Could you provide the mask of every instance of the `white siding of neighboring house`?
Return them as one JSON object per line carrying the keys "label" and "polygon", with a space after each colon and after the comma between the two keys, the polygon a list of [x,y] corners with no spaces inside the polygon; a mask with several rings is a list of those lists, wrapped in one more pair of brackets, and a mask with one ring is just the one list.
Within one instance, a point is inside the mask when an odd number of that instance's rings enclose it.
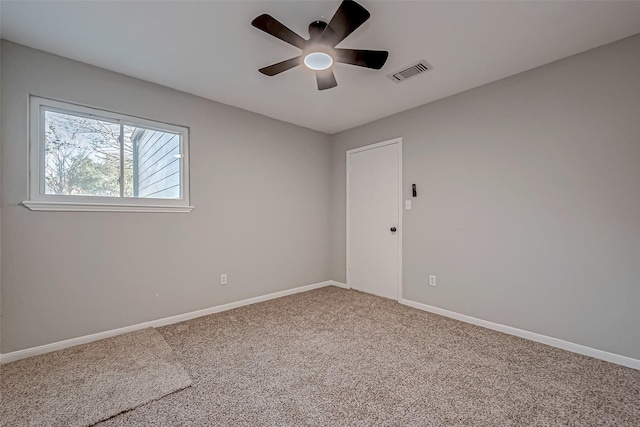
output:
{"label": "white siding of neighboring house", "polygon": [[178,157],[181,153],[181,135],[146,129],[138,129],[131,135],[134,148],[134,196],[139,197],[164,198],[176,199],[181,197],[180,187],[181,181],[181,168],[182,160]]}

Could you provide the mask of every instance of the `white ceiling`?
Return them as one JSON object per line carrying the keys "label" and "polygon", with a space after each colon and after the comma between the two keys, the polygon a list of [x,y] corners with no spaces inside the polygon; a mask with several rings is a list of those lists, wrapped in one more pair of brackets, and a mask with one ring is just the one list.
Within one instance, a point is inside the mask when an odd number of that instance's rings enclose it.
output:
{"label": "white ceiling", "polygon": [[[307,39],[307,24],[316,19],[330,20],[340,1],[280,1],[138,2],[128,1],[36,2],[3,0],[1,4],[1,37],[12,41],[320,131],[331,134],[533,68],[576,53],[640,33],[640,1],[625,2],[537,1],[499,2],[359,1],[371,14],[371,19],[341,43],[340,47],[387,50],[391,55],[383,70],[377,71],[341,64],[333,66],[339,87],[321,92],[317,90],[313,73],[301,66],[274,77],[262,76],[257,69],[297,55],[299,50],[252,27],[250,21],[261,13],[268,13]],[[392,83],[386,76],[424,58],[435,69],[401,84]]]}

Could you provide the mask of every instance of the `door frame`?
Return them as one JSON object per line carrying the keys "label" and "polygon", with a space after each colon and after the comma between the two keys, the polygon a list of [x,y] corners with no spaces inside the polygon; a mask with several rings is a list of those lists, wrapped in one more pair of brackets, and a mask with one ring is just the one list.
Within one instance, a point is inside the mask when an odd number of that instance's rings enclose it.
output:
{"label": "door frame", "polygon": [[403,155],[402,148],[402,137],[398,137],[393,139],[380,142],[352,149],[346,151],[346,283],[350,288],[350,238],[349,240],[350,229],[350,155],[356,153],[370,150],[390,145],[398,144],[398,167],[399,175],[398,180],[399,186],[397,206],[398,212],[398,223],[397,227],[399,228],[398,239],[398,280],[397,301],[402,300],[403,284],[402,272],[403,270],[402,257],[403,237],[403,211],[402,207],[403,203],[403,188],[402,179],[403,175],[402,162]]}

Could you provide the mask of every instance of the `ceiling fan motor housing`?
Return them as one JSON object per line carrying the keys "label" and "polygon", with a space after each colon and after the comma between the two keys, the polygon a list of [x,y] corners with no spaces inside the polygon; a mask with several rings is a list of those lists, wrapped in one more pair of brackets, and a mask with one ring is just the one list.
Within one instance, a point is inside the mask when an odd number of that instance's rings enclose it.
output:
{"label": "ceiling fan motor housing", "polygon": [[327,26],[327,22],[319,21],[320,20],[312,22],[309,26],[309,33],[310,39],[308,40],[314,40],[320,37]]}
{"label": "ceiling fan motor housing", "polygon": [[323,53],[330,56],[333,62],[335,59],[335,53],[333,47],[325,43],[323,43],[320,38],[327,27],[327,23],[319,20],[312,22],[309,26],[309,38],[308,43],[305,49],[303,49],[302,55],[305,59],[310,54],[317,53],[315,52]]}

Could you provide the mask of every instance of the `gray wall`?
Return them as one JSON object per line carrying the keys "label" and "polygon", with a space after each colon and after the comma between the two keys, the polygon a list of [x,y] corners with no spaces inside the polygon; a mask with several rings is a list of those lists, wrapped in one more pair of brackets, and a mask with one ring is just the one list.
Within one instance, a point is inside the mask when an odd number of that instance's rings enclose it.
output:
{"label": "gray wall", "polygon": [[[2,54],[2,314],[2,349],[3,353],[161,318],[329,279],[328,249],[330,186],[330,138],[326,135],[5,41]],[[191,200],[196,209],[190,214],[32,212],[18,204],[28,197],[28,169],[27,101],[29,93],[85,104],[119,112],[190,127],[191,177]],[[219,286],[220,273],[229,274],[229,285]]]}
{"label": "gray wall", "polygon": [[[2,248],[1,240],[1,236],[2,232],[1,228],[2,218],[2,202],[1,204],[2,196],[2,148],[3,144],[2,127],[1,119],[2,115],[2,85],[0,84],[0,352],[1,354],[2,331],[2,279],[1,246]],[[2,78],[2,44],[0,41],[0,83]],[[1,10],[1,4],[0,7]]]}
{"label": "gray wall", "polygon": [[[403,250],[404,298],[623,355],[640,360],[640,122],[640,35],[624,40],[335,135],[333,143],[332,202],[332,279],[345,281],[345,150],[397,137],[403,137],[404,199],[410,198],[410,185],[415,182],[419,190],[411,211],[404,211]],[[428,287],[428,274],[437,274],[438,287]]]}

